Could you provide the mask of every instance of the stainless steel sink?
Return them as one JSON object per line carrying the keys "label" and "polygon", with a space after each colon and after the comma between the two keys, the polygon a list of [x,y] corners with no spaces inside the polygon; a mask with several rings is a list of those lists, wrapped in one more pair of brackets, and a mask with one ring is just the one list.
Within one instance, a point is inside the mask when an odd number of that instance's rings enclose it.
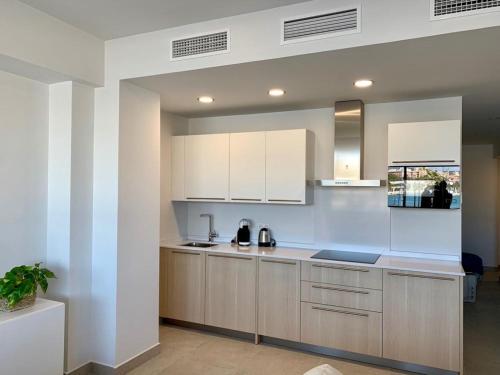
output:
{"label": "stainless steel sink", "polygon": [[189,242],[187,243],[181,244],[181,246],[191,247],[202,248],[206,248],[215,246],[218,244],[212,243],[207,243],[193,242]]}

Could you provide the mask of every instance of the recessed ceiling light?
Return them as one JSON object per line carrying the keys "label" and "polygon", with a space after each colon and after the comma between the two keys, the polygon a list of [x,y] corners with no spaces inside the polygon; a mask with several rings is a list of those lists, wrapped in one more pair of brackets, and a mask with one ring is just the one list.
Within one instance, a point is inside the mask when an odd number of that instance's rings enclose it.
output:
{"label": "recessed ceiling light", "polygon": [[362,79],[354,82],[354,85],[359,88],[367,88],[372,86],[374,81],[366,79]]}
{"label": "recessed ceiling light", "polygon": [[208,104],[214,102],[214,98],[209,96],[201,96],[197,98],[200,103]]}
{"label": "recessed ceiling light", "polygon": [[270,96],[277,97],[282,96],[286,93],[285,92],[283,89],[277,88],[273,88],[275,89],[270,89],[268,93]]}

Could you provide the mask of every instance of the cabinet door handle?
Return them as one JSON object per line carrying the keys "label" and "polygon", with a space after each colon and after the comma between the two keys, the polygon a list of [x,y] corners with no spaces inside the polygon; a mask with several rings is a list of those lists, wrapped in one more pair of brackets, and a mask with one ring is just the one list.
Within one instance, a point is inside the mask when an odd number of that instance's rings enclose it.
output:
{"label": "cabinet door handle", "polygon": [[249,260],[253,260],[253,258],[247,257],[234,256],[228,255],[212,254],[208,254],[209,257],[213,257],[226,258],[232,259]]}
{"label": "cabinet door handle", "polygon": [[394,276],[409,277],[417,278],[430,279],[436,280],[451,281],[455,281],[455,279],[451,278],[435,276],[431,276],[419,275],[404,273],[392,272],[388,272],[388,275]]}
{"label": "cabinet door handle", "polygon": [[424,163],[456,163],[456,161],[454,160],[396,160],[391,163],[404,164]]}
{"label": "cabinet door handle", "polygon": [[331,290],[336,291],[347,292],[351,293],[362,294],[366,295],[370,294],[369,292],[365,291],[352,290],[348,289],[338,288],[315,285],[312,285],[312,288],[319,289]]}
{"label": "cabinet door handle", "polygon": [[269,202],[302,202],[301,200],[289,199],[268,199]]}
{"label": "cabinet door handle", "polygon": [[356,268],[344,267],[332,266],[320,264],[313,264],[312,267],[323,268],[335,269],[342,270],[350,271],[363,272],[370,272],[370,271],[366,269]]}
{"label": "cabinet door handle", "polygon": [[171,252],[176,254],[191,255],[201,255],[201,254],[196,252],[182,251],[174,250]]}
{"label": "cabinet door handle", "polygon": [[226,198],[209,197],[188,197],[185,199],[192,200],[213,200],[224,201],[225,199]]}
{"label": "cabinet door handle", "polygon": [[369,315],[368,314],[358,313],[347,311],[332,309],[325,308],[321,307],[313,306],[312,307],[313,310],[317,310],[331,312],[344,314],[348,315],[352,315],[364,317],[369,317]]}
{"label": "cabinet door handle", "polygon": [[288,261],[277,260],[271,259],[261,259],[261,262],[272,263],[282,264],[291,265],[296,265],[296,262]]}
{"label": "cabinet door handle", "polygon": [[262,200],[263,199],[254,198],[231,198],[232,201],[244,201],[261,202]]}

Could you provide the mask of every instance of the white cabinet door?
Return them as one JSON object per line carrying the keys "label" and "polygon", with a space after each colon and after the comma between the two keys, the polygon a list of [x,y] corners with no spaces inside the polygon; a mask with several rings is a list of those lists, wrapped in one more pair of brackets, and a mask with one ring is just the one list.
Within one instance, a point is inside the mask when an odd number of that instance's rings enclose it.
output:
{"label": "white cabinet door", "polygon": [[307,131],[304,129],[293,130],[273,131],[266,132],[266,202],[270,203],[293,204],[302,204],[306,203],[307,156]]}
{"label": "white cabinet door", "polygon": [[197,135],[187,136],[185,142],[185,185],[186,199],[192,201],[224,201],[228,200],[229,180],[229,134],[210,134],[208,135]]}
{"label": "white cabinet door", "polygon": [[184,182],[185,164],[185,136],[174,136],[171,140],[171,199],[175,201],[185,200]]}
{"label": "white cabinet door", "polygon": [[230,200],[237,202],[264,202],[265,198],[265,172],[266,168],[265,159],[265,132],[252,132],[250,133],[235,133],[230,135]]}
{"label": "white cabinet door", "polygon": [[443,121],[389,124],[388,129],[388,162],[395,165],[416,163],[423,164],[461,164],[461,121],[457,120]]}

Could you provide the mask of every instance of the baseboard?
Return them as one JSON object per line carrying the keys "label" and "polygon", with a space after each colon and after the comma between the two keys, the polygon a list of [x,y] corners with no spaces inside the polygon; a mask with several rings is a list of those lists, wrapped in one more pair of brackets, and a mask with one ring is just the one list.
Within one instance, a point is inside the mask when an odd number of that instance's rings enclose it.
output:
{"label": "baseboard", "polygon": [[92,369],[93,363],[91,362],[89,362],[73,370],[65,372],[66,375],[87,375],[92,373]]}
{"label": "baseboard", "polygon": [[222,328],[216,327],[195,323],[188,322],[167,318],[161,318],[160,323],[168,324],[190,329],[203,331],[212,333],[217,335],[226,336],[243,340],[254,342],[255,338],[255,333],[249,333]]}
{"label": "baseboard", "polygon": [[94,362],[90,362],[84,365],[77,369],[67,373],[67,375],[122,375],[127,373],[131,371],[142,364],[148,361],[152,358],[160,353],[160,342],[152,347],[143,352],[127,361],[115,367],[99,363]]}
{"label": "baseboard", "polygon": [[457,372],[439,369],[418,365],[377,357],[324,347],[308,344],[279,339],[263,336],[261,336],[261,342],[268,345],[284,347],[302,352],[309,352],[326,356],[344,359],[359,362],[391,369],[396,369],[423,375],[458,375]]}
{"label": "baseboard", "polygon": [[[160,343],[157,344],[146,350],[138,355],[123,363],[117,366],[113,375],[120,375],[125,374],[131,371],[142,364],[148,361],[160,353]],[[94,375],[102,375],[98,373],[97,373]],[[103,374],[104,375],[108,374]]]}

